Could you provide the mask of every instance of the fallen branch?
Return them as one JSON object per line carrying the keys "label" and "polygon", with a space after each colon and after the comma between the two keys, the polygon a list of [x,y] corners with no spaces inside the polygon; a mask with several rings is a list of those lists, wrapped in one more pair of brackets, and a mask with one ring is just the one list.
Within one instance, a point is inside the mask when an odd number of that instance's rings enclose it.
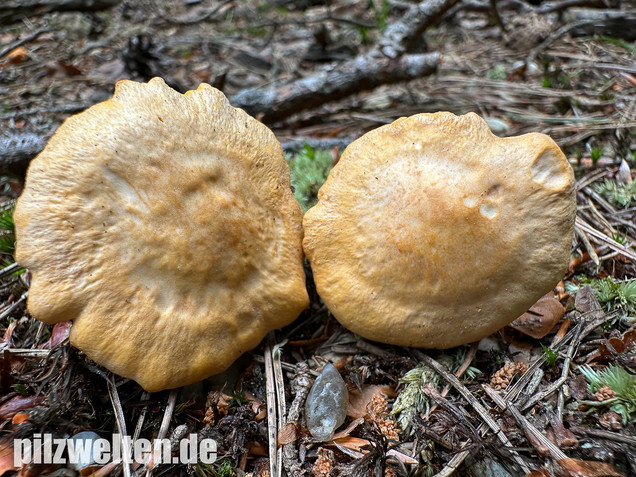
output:
{"label": "fallen branch", "polygon": [[[381,85],[407,81],[435,73],[439,60],[439,53],[413,54],[399,55],[410,50],[418,41],[425,29],[440,21],[443,15],[460,0],[436,0],[421,2],[407,10],[402,19],[388,27],[377,47],[366,54],[327,70],[283,85],[244,89],[229,99],[232,104],[259,118],[263,123],[272,123],[283,119],[296,112],[317,107],[328,102],[338,100],[361,91],[373,89]],[[26,163],[44,147],[44,141],[40,138],[28,136],[18,138],[0,139],[0,168],[22,174]],[[50,0],[47,5],[60,4],[77,6],[86,4],[80,0]],[[95,0],[94,4],[115,5],[116,0]],[[3,9],[0,6],[0,22]],[[25,110],[19,114],[26,115]],[[29,5],[37,3],[33,0]]]}
{"label": "fallen branch", "polygon": [[[290,406],[286,421],[289,423],[299,423],[303,406],[312,385],[309,368],[306,362],[302,361],[297,364],[297,370],[294,378],[291,383],[291,391],[295,396]],[[303,477],[310,474],[303,469],[298,457],[298,450],[295,442],[293,441],[283,445],[283,464],[287,473],[293,477]]]}
{"label": "fallen branch", "polygon": [[371,89],[384,84],[391,84],[429,75],[436,71],[439,58],[438,53],[418,54],[404,54],[412,51],[426,29],[440,21],[445,13],[460,0],[426,0],[408,9],[401,19],[390,24],[386,29],[377,46],[368,53],[331,69],[279,86],[274,85],[263,88],[252,88],[241,91],[230,99],[232,104],[258,116],[261,121],[269,123],[283,119],[291,114],[316,107],[328,102],[340,99],[358,92]]}
{"label": "fallen branch", "polygon": [[[499,11],[510,11],[522,13],[529,12],[540,14],[559,12],[575,7],[602,8],[606,8],[609,6],[602,0],[573,0],[543,1],[541,5],[535,6],[520,0],[509,0],[496,6]],[[493,10],[491,0],[465,0],[456,5],[445,14],[445,20],[451,18],[460,11],[478,12],[490,14]]]}
{"label": "fallen branch", "polygon": [[16,1],[3,1],[0,7],[0,25],[7,25],[18,22],[25,18],[38,15],[37,16],[56,11],[97,11],[114,7],[120,0],[18,0]]}
{"label": "fallen branch", "polygon": [[329,150],[335,147],[344,150],[355,138],[323,138],[301,137],[297,137],[289,140],[280,139],[284,151],[292,153],[301,151],[307,146],[313,149],[320,149]]}
{"label": "fallen branch", "polygon": [[572,8],[565,13],[565,20],[576,25],[568,31],[573,36],[605,35],[623,39],[627,41],[632,41],[636,40],[636,10],[614,9],[607,9],[599,10],[583,8]]}
{"label": "fallen branch", "polygon": [[272,123],[283,119],[294,113],[319,106],[327,102],[338,100],[358,92],[372,89],[381,85],[406,81],[431,74],[436,71],[439,58],[439,53],[406,55],[396,59],[386,58],[379,58],[374,54],[359,56],[351,61],[337,66],[330,70],[321,72],[278,87],[274,85],[263,88],[251,88],[243,90],[229,99],[232,104],[259,118],[263,123]]}
{"label": "fallen branch", "polygon": [[531,9],[537,13],[544,14],[563,11],[575,7],[603,8],[608,6],[604,0],[563,0],[559,1],[553,1],[543,2],[538,6]]}
{"label": "fallen branch", "polygon": [[[0,136],[0,173],[7,173],[19,176],[23,176],[31,159],[41,152],[46,144],[46,138],[33,133],[21,133],[8,136]],[[283,150],[289,153],[294,153],[303,150],[306,144],[313,149],[330,149],[337,147],[343,150],[353,141],[353,138],[319,138],[306,137],[302,138],[295,138],[287,140],[281,139]]]}
{"label": "fallen branch", "polygon": [[0,136],[0,172],[18,175],[23,175],[31,159],[43,149],[46,143],[44,138],[35,134],[29,133],[15,134],[7,136]]}
{"label": "fallen branch", "polygon": [[412,51],[426,29],[440,22],[444,15],[448,11],[460,1],[458,0],[427,0],[420,3],[409,8],[400,20],[392,23],[387,27],[379,44],[379,50],[386,56],[390,58],[396,58],[405,53]]}

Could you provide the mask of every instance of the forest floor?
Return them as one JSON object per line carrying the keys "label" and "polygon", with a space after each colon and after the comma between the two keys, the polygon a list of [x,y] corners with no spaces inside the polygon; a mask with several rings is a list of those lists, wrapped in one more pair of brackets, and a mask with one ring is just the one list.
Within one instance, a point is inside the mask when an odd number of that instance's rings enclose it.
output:
{"label": "forest floor", "polygon": [[[153,475],[266,476],[283,468],[291,475],[438,476],[625,476],[636,475],[636,193],[636,29],[634,5],[590,1],[529,4],[521,0],[491,2],[422,2],[446,7],[417,34],[400,43],[386,37],[391,25],[409,24],[410,1],[348,1],[169,0],[111,1],[112,7],[92,12],[30,10],[11,20],[19,1],[0,6],[0,151],[2,206],[0,244],[6,268],[0,273],[0,329],[3,333],[0,364],[1,471],[29,475],[76,475],[70,466],[13,465],[12,439],[43,432],[64,438],[86,430],[108,437],[124,426],[138,438],[178,437],[192,433],[216,439],[219,457],[214,464],[164,464],[152,469]],[[369,342],[340,327],[313,291],[311,306],[291,326],[271,334],[260,347],[247,354],[225,374],[173,392],[145,393],[135,382],[117,377],[94,364],[67,342],[68,326],[45,326],[25,311],[28,277],[13,264],[11,210],[21,190],[26,165],[65,118],[111,96],[118,79],[146,81],[156,75],[182,93],[209,82],[272,129],[287,151],[299,200],[311,206],[321,180],[345,146],[368,131],[414,113],[442,111],[479,113],[499,137],[534,132],[549,134],[561,147],[576,172],[578,212],[570,269],[556,289],[513,325],[475,344],[441,352],[417,350]],[[307,433],[302,406],[311,381],[326,362],[334,362],[350,388],[349,418],[332,441],[317,443]],[[396,55],[439,54],[415,59],[435,62],[431,71],[414,78],[398,77],[392,63],[379,75],[355,70],[353,85],[342,74],[355,59],[384,51],[382,45],[406,47]],[[95,469],[99,475],[147,475],[148,466],[115,464]],[[303,101],[301,78],[319,77],[331,75],[312,101]],[[262,107],[244,98],[261,90],[282,91],[288,83],[296,86]],[[267,413],[268,391],[283,407]],[[585,16],[605,8],[605,21]],[[299,167],[300,161],[320,161],[308,171]]]}

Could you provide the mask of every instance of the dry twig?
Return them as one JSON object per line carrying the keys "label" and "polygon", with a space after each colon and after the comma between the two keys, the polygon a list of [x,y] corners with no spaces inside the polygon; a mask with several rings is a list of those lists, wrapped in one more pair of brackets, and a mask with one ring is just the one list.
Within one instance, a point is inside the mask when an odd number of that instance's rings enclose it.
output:
{"label": "dry twig", "polygon": [[[512,449],[512,445],[503,432],[488,412],[461,382],[451,373],[447,371],[444,367],[424,353],[418,350],[412,350],[416,357],[432,368],[456,389],[468,402],[479,415],[487,426],[492,430],[503,445],[508,448],[515,461],[525,473],[529,473],[530,469],[516,452]],[[467,451],[463,451],[456,455],[448,464],[451,468],[455,468],[469,455]],[[477,431],[483,435],[486,431],[480,426]],[[440,473],[438,476],[445,475]]]}
{"label": "dry twig", "polygon": [[[309,367],[306,362],[302,361],[296,365],[296,375],[292,381],[291,388],[295,396],[289,408],[287,419],[287,423],[298,423],[301,415],[301,411],[311,387],[312,383]],[[283,446],[283,463],[287,472],[293,477],[299,477],[307,474],[302,469],[298,460],[298,453],[295,442],[291,442]]]}
{"label": "dry twig", "polygon": [[565,454],[527,420],[511,402],[504,399],[493,389],[486,385],[482,385],[483,388],[491,399],[503,410],[508,410],[512,414],[520,428],[528,435],[529,434],[536,439],[529,438],[529,442],[534,445],[535,440],[539,442],[544,447],[549,451],[551,456],[555,459],[564,459],[568,457]]}
{"label": "dry twig", "polygon": [[271,476],[280,476],[279,455],[277,446],[278,438],[278,431],[281,417],[279,413],[279,393],[276,381],[276,374],[274,368],[274,363],[273,356],[275,344],[275,339],[274,332],[270,331],[267,336],[265,351],[264,355],[265,361],[266,387],[266,398],[268,423],[269,467]]}
{"label": "dry twig", "polygon": [[[176,400],[178,392],[178,389],[174,389],[170,392],[158,434],[155,441],[160,441],[166,437],[174,410],[176,404]],[[148,466],[146,472],[146,477],[151,477],[154,467]]]}
{"label": "dry twig", "polygon": [[130,449],[124,442],[123,436],[127,436],[126,426],[124,413],[114,380],[114,377],[111,373],[108,377],[107,382],[108,392],[114,412],[119,433],[122,437],[121,444],[122,466],[124,477],[131,477],[131,473],[130,464],[131,460]]}
{"label": "dry twig", "polygon": [[39,29],[27,36],[11,44],[2,50],[0,50],[0,58],[5,56],[15,49],[35,39],[41,35],[50,31],[48,27],[44,27]]}

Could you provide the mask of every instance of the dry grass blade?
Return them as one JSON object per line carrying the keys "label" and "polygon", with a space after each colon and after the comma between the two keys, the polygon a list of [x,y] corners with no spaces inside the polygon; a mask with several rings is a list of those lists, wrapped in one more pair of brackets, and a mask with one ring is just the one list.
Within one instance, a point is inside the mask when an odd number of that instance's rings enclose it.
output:
{"label": "dry grass blade", "polygon": [[[455,377],[459,378],[463,375],[470,366],[476,355],[478,343],[473,343],[465,357],[464,361],[460,366],[455,373]],[[446,396],[452,387],[450,383],[447,383],[441,392],[441,396],[444,397]],[[430,412],[434,411],[437,405],[436,403],[431,409]]]}
{"label": "dry grass blade", "polygon": [[0,351],[3,352],[8,353],[13,356],[18,357],[44,358],[47,358],[51,354],[51,350],[41,349],[29,349],[7,348],[4,347],[9,345],[3,342],[0,346]]}
{"label": "dry grass blade", "polygon": [[587,223],[581,218],[577,216],[576,219],[576,226],[585,232],[601,241],[612,249],[620,253],[631,260],[636,261],[636,253],[630,249],[618,243],[611,238],[600,232]]}
{"label": "dry grass blade", "polygon": [[[127,436],[127,432],[124,413],[114,380],[114,377],[111,373],[108,377],[107,382],[108,392],[114,412],[118,429],[120,436]],[[130,461],[131,462],[130,448],[124,444],[124,439],[122,439],[121,444],[122,466],[124,477],[131,477]]]}
{"label": "dry grass blade", "polygon": [[[143,408],[138,419],[133,436],[133,442],[135,442],[139,437],[141,433],[147,412],[148,408],[146,404]],[[150,393],[144,392],[141,398],[142,401],[146,401],[150,398]]]}
{"label": "dry grass blade", "polygon": [[636,437],[634,437],[600,429],[584,428],[570,428],[575,434],[579,434],[598,437],[629,445],[630,446],[636,448]]}
{"label": "dry grass blade", "polygon": [[0,320],[4,319],[5,318],[15,310],[20,304],[26,300],[28,296],[28,292],[25,292],[19,299],[4,309],[0,314]]}
{"label": "dry grass blade", "polygon": [[[175,408],[178,389],[174,389],[170,392],[158,434],[156,438],[156,441],[162,440],[166,437],[172,417]],[[150,477],[152,474],[153,468],[149,466],[146,472],[146,477]]]}
{"label": "dry grass blade", "polygon": [[278,418],[277,414],[277,397],[276,380],[273,362],[273,352],[275,340],[274,336],[274,332],[268,332],[264,356],[265,360],[266,390],[267,415],[268,419],[268,446],[270,475],[273,477],[280,477],[280,471],[277,444],[278,440],[277,431]]}
{"label": "dry grass blade", "polygon": [[600,267],[600,261],[598,255],[593,247],[584,231],[577,227],[576,226],[575,231],[577,235],[581,240],[585,249],[596,266],[596,267]]}
{"label": "dry grass blade", "polygon": [[[282,429],[285,423],[285,417],[287,413],[286,408],[284,380],[282,371],[281,358],[281,345],[274,345],[272,348],[272,361],[276,388],[277,416],[277,421],[276,423],[277,429]],[[277,448],[276,455],[277,467],[281,473],[282,471],[282,448]],[[275,338],[275,333],[271,331],[272,338]]]}
{"label": "dry grass blade", "polygon": [[20,269],[21,267],[15,262],[11,264],[0,270],[0,277],[4,277],[4,276],[12,273]]}

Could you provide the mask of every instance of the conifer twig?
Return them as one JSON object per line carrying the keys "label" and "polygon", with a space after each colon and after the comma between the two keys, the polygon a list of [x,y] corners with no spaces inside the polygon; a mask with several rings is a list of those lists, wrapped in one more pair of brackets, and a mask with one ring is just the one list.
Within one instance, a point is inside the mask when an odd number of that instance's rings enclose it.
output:
{"label": "conifer twig", "polygon": [[[512,449],[512,445],[501,429],[483,406],[458,379],[435,360],[419,350],[413,350],[416,357],[432,368],[456,389],[468,402],[479,415],[487,426],[492,430],[503,445],[508,448],[515,461],[526,474],[530,473],[530,469],[517,453]],[[458,465],[469,455],[469,451],[463,451],[452,459],[451,458],[452,465]],[[485,434],[486,429],[481,427],[477,429],[480,434]],[[455,457],[462,456],[458,463],[454,461]]]}
{"label": "conifer twig", "polygon": [[[529,433],[542,446],[546,448],[555,460],[568,458],[567,456],[522,415],[516,407],[510,402],[505,400],[493,389],[487,385],[483,385],[482,387],[488,395],[494,401],[497,406],[503,410],[508,410],[512,414],[520,428],[528,435]],[[530,437],[529,441],[531,444],[535,441]]]}

